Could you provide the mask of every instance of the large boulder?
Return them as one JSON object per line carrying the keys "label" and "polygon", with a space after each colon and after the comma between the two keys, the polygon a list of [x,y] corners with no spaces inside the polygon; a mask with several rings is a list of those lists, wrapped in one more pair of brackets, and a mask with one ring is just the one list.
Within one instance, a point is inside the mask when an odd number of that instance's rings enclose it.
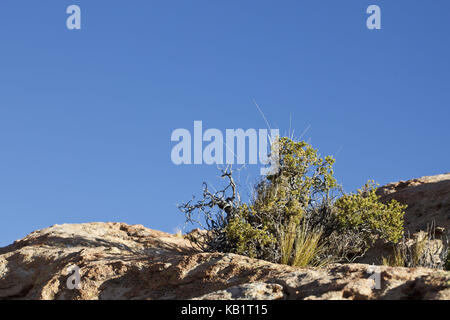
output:
{"label": "large boulder", "polygon": [[[46,229],[36,231],[9,246],[0,249],[0,299],[450,299],[450,273],[431,269],[378,267],[361,264],[333,265],[326,268],[296,268],[267,262],[233,254],[209,253],[199,253],[182,237],[148,229],[140,225],[131,226],[123,223],[89,223],[69,225],[56,225]],[[79,267],[80,281],[78,288],[73,288],[75,275],[70,267]]]}
{"label": "large boulder", "polygon": [[[409,238],[413,239],[427,237],[432,235],[433,239],[425,243],[426,247],[433,253],[432,260],[437,261],[443,261],[440,256],[444,249],[446,240],[450,233],[450,174],[442,174],[440,175],[423,177],[406,181],[393,182],[378,188],[377,193],[380,197],[380,201],[387,202],[393,199],[408,205],[404,216],[405,222],[405,235]],[[362,257],[356,262],[372,264],[381,264],[383,257],[387,257],[393,254],[393,246],[379,241]],[[404,245],[412,245],[415,243],[411,240],[407,240]],[[433,230],[431,234],[427,232]]]}
{"label": "large boulder", "polygon": [[377,192],[381,197],[381,201],[388,201],[394,199],[400,202],[408,205],[405,216],[405,230],[414,233],[420,231],[426,231],[428,226],[434,223],[438,227],[446,229],[439,232],[446,232],[450,231],[450,173],[432,176],[428,176],[416,179],[391,183],[379,188]]}

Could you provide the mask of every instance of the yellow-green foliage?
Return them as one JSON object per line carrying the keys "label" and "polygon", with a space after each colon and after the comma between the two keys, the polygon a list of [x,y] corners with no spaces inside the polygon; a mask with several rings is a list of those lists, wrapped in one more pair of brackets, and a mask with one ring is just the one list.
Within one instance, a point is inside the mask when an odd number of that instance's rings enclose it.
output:
{"label": "yellow-green foliage", "polygon": [[252,210],[256,211],[264,224],[269,226],[273,232],[277,231],[272,223],[275,216],[281,223],[281,225],[286,226],[293,221],[298,224],[313,199],[315,195],[326,193],[337,185],[332,167],[334,159],[328,156],[323,159],[319,157],[318,152],[305,142],[295,142],[290,139],[284,137],[279,140],[279,148],[280,170],[278,174],[268,176],[256,186],[256,194],[252,204]]}
{"label": "yellow-green foliage", "polygon": [[396,243],[403,235],[404,211],[407,206],[403,205],[393,199],[387,204],[380,202],[379,197],[376,193],[376,188],[373,181],[369,181],[364,187],[353,194],[345,195],[336,201],[336,206],[338,210],[337,217],[342,227],[348,229],[354,229],[366,233],[368,243],[373,242],[378,237],[384,240]]}
{"label": "yellow-green foliage", "polygon": [[[348,259],[348,255],[356,256],[364,253],[377,237],[396,243],[403,233],[403,211],[405,207],[394,201],[387,204],[380,203],[373,184],[369,184],[355,194],[345,195],[335,202],[334,196],[338,189],[333,169],[334,159],[330,156],[320,157],[317,150],[307,143],[302,141],[296,142],[283,136],[271,148],[278,151],[279,168],[277,172],[262,179],[255,187],[252,200],[247,204],[238,202],[232,209],[228,208],[226,218],[208,224],[214,226],[210,231],[213,236],[209,250],[216,250],[241,254],[256,258],[298,266],[319,266],[336,259]],[[210,194],[207,202],[205,199],[194,206],[184,205],[190,215],[194,209],[212,208],[213,204],[220,202],[216,197],[212,203]],[[327,241],[331,236],[334,241]]]}
{"label": "yellow-green foliage", "polygon": [[276,242],[275,236],[268,232],[268,227],[263,225],[261,228],[256,228],[249,223],[253,214],[251,209],[247,204],[243,204],[239,209],[239,211],[236,216],[230,219],[225,231],[228,238],[233,247],[231,251],[235,253],[248,256],[254,258],[259,257],[264,248]]}
{"label": "yellow-green foliage", "polygon": [[[308,229],[308,219],[311,219],[311,204],[328,199],[331,192],[337,185],[333,170],[334,159],[329,156],[322,158],[318,155],[318,151],[305,142],[297,142],[282,137],[278,142],[280,169],[278,173],[267,177],[256,186],[254,198],[250,205],[244,204],[230,220],[226,229],[226,233],[234,252],[252,257],[260,258],[297,266],[318,265],[325,264],[330,256],[341,256],[343,252],[327,253],[327,239],[322,231],[324,225]],[[336,201],[335,225],[326,225],[326,229],[334,228],[336,233],[343,230],[342,234],[354,231],[365,245],[351,249],[352,253],[363,252],[378,238],[396,243],[403,235],[403,222],[404,206],[395,201],[386,204],[380,203],[373,183],[369,183],[355,194],[345,195]]]}
{"label": "yellow-green foliage", "polygon": [[332,167],[335,160],[331,157],[320,158],[316,150],[304,141],[295,142],[287,138],[281,138],[278,142],[278,148],[280,163],[280,170],[277,174],[270,176],[263,180],[256,186],[254,198],[250,205],[243,204],[230,221],[226,231],[227,236],[234,248],[234,252],[254,257],[272,260],[286,264],[302,266],[311,265],[320,265],[319,253],[323,251],[325,242],[320,231],[307,230],[304,216],[315,196],[326,194],[337,185]]}
{"label": "yellow-green foliage", "polygon": [[327,263],[326,259],[320,259],[321,256],[325,249],[325,243],[322,238],[322,233],[309,230],[305,222],[299,225],[293,223],[288,226],[287,231],[281,234],[281,263],[299,267],[312,266],[321,266]]}
{"label": "yellow-green foliage", "polygon": [[290,223],[281,230],[280,241],[281,259],[281,263],[284,264],[289,264],[291,260],[292,254],[294,247],[295,241],[297,237],[297,226],[292,220]]}
{"label": "yellow-green foliage", "polygon": [[[289,194],[282,194],[285,196],[296,197],[300,204],[305,205],[311,198],[312,192],[327,192],[337,185],[332,167],[335,161],[334,157],[328,156],[324,158],[320,158],[317,150],[307,143],[303,141],[296,142],[283,136],[278,142],[280,158],[280,163],[281,171],[279,175],[267,177],[275,186],[284,186],[289,188]],[[286,183],[291,183],[288,187]]]}

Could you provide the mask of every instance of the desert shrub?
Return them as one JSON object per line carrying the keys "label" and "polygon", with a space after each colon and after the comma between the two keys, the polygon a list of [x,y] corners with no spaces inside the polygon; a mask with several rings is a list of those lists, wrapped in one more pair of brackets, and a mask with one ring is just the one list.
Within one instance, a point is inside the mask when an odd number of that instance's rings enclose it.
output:
{"label": "desert shrub", "polygon": [[261,257],[266,250],[272,251],[277,239],[269,231],[267,225],[262,225],[258,228],[255,228],[251,223],[254,213],[245,203],[238,208],[237,213],[229,221],[225,229],[225,233],[229,243],[230,243],[232,248],[230,251],[239,254],[255,258]]}
{"label": "desert shrub", "polygon": [[378,239],[389,241],[395,243],[399,241],[403,235],[404,211],[407,207],[392,199],[389,203],[385,204],[379,201],[379,197],[376,193],[376,186],[373,181],[369,181],[366,185],[355,193],[343,196],[336,201],[335,205],[337,209],[337,218],[343,230],[347,230],[359,235],[367,246],[370,247]]}
{"label": "desert shrub", "polygon": [[187,221],[199,224],[208,230],[204,238],[194,241],[202,250],[211,251],[231,252],[275,262],[299,266],[319,266],[332,262],[345,260],[350,261],[364,254],[376,238],[394,242],[402,236],[404,206],[394,201],[387,204],[380,203],[373,184],[368,184],[355,194],[343,195],[334,176],[333,165],[335,160],[330,156],[320,157],[317,150],[304,141],[297,142],[285,137],[279,139],[275,148],[279,162],[278,171],[261,179],[254,187],[253,195],[248,203],[242,203],[230,167],[223,171],[222,177],[228,178],[228,185],[222,190],[211,193],[204,183],[203,199],[194,203],[190,201],[180,206],[181,211],[185,213]]}

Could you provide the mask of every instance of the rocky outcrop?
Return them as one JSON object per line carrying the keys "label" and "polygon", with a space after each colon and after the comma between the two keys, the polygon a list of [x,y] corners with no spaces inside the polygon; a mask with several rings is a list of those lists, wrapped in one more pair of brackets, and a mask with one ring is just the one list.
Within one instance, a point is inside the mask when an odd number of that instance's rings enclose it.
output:
{"label": "rocky outcrop", "polygon": [[[182,237],[148,229],[139,225],[132,226],[121,223],[90,223],[70,225],[57,225],[35,232],[7,247],[0,249],[0,299],[450,299],[450,272],[419,268],[372,267],[362,264],[333,265],[326,268],[296,268],[253,259],[233,254],[201,253],[194,250],[188,241]],[[74,266],[79,268],[80,280],[79,287],[70,289],[71,285],[77,284],[75,273],[68,271]]]}
{"label": "rocky outcrop", "polygon": [[381,201],[388,201],[391,199],[395,199],[400,202],[408,205],[405,216],[405,230],[414,233],[420,231],[426,231],[428,226],[435,222],[437,227],[444,228],[437,230],[442,233],[450,231],[450,173],[440,175],[423,177],[406,181],[401,181],[388,184],[378,189],[377,193],[381,196]]}
{"label": "rocky outcrop", "polygon": [[[429,236],[427,233],[433,227],[433,237],[435,240],[426,241],[426,245],[434,254],[432,258],[436,261],[443,260],[439,256],[445,246],[444,242],[448,236],[450,241],[450,174],[440,174],[442,175],[430,176],[391,183],[381,187],[377,190],[377,194],[381,196],[380,200],[384,202],[388,202],[393,199],[408,205],[404,218],[405,236],[413,238],[421,238]],[[393,251],[392,245],[379,241],[361,258],[356,261],[361,263],[376,264],[382,264],[382,258],[392,255]],[[411,240],[405,243],[413,243]]]}

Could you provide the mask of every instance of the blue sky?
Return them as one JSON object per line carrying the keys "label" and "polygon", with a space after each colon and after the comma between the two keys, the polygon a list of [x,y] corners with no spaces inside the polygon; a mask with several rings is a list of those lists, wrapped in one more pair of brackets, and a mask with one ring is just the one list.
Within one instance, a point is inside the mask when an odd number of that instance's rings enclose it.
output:
{"label": "blue sky", "polygon": [[[347,191],[352,191],[371,178],[383,184],[393,181],[449,172],[450,66],[450,1],[316,1],[212,0],[178,1],[62,1],[1,0],[0,9],[0,245],[6,245],[34,230],[55,224],[97,221],[120,221],[170,232],[185,222],[175,205],[200,192],[203,179],[215,185],[218,180],[216,168],[207,165],[175,166],[170,159],[172,131],[177,128],[193,129],[193,120],[202,120],[204,128],[266,128],[265,123],[254,104],[255,99],[272,125],[285,134],[291,127],[298,133],[310,127],[305,136],[323,154],[336,155],[336,175]],[[72,4],[80,5],[82,12],[82,30],[66,29],[66,7]],[[382,12],[382,30],[366,29],[366,8],[371,4],[380,5]],[[251,166],[239,173],[242,192],[247,192],[249,183],[256,180],[259,167]]]}

